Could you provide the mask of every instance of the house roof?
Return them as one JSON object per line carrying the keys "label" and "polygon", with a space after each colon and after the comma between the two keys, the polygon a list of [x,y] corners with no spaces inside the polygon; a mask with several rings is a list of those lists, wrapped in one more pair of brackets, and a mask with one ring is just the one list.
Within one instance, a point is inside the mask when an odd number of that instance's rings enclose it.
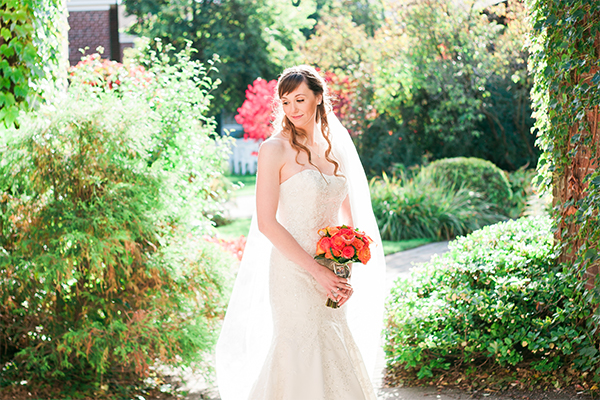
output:
{"label": "house roof", "polygon": [[121,2],[118,0],[67,0],[66,2],[68,11],[98,11],[109,10],[111,5],[116,5]]}

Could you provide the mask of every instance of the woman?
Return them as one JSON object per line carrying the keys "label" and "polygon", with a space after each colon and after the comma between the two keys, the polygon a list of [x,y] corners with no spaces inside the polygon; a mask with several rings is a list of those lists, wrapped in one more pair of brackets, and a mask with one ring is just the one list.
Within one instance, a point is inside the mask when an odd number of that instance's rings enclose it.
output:
{"label": "woman", "polygon": [[[349,135],[332,113],[325,82],[312,67],[300,66],[285,70],[277,84],[278,132],[262,144],[259,154],[256,192],[257,208],[217,348],[217,373],[222,400],[259,399],[287,400],[326,399],[376,399],[368,372],[372,372],[378,340],[383,300],[384,260],[377,226],[374,219],[365,175]],[[352,284],[314,261],[319,228],[342,223],[362,229],[375,240],[372,259],[367,266],[358,264],[353,267]],[[326,308],[326,298],[339,301],[340,309]]]}

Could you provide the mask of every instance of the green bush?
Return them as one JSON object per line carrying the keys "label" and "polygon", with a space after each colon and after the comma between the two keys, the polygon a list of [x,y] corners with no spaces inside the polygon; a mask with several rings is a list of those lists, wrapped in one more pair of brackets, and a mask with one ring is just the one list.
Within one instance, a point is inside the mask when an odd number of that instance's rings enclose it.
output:
{"label": "green bush", "polygon": [[480,198],[479,194],[461,187],[456,190],[451,186],[441,181],[435,180],[429,171],[422,170],[413,179],[406,178],[407,174],[402,174],[398,177],[389,177],[384,173],[382,179],[371,179],[370,188],[373,208],[383,240],[402,240],[420,238],[429,238],[444,240],[468,233],[487,225],[504,219],[492,210],[490,204]]}
{"label": "green bush", "polygon": [[508,173],[508,179],[511,187],[512,195],[509,207],[507,207],[507,215],[511,218],[517,218],[523,216],[530,200],[534,194],[532,185],[532,181],[537,173],[535,169],[527,169],[523,167],[515,171]]}
{"label": "green bush", "polygon": [[145,90],[105,91],[73,80],[69,93],[61,101],[23,119],[22,129],[0,132],[0,387],[26,379],[29,392],[94,393],[94,399],[116,392],[122,385],[136,384],[157,363],[189,365],[202,359],[216,341],[216,329],[225,310],[228,284],[224,272],[232,261],[231,257],[200,238],[210,225],[202,210],[216,202],[210,181],[219,174],[226,152],[223,145],[210,138],[215,123],[198,117],[207,111],[209,101],[207,71],[183,56],[174,67],[157,60],[152,68],[155,78]]}
{"label": "green bush", "polygon": [[505,215],[510,207],[510,203],[512,196],[511,187],[505,172],[500,169],[490,162],[485,160],[471,157],[454,157],[434,161],[422,170],[421,173],[427,173],[432,175],[433,179],[450,184],[456,189],[463,188],[472,190],[481,194],[483,199],[493,205],[495,209]]}
{"label": "green bush", "polygon": [[530,217],[489,226],[450,243],[450,252],[433,258],[431,262],[413,270],[410,278],[397,280],[387,304],[386,340],[385,349],[390,379],[435,379],[459,371],[461,379],[476,385],[487,376],[490,380],[533,381],[561,386],[580,376],[582,371],[595,370],[599,362],[598,339],[586,320],[594,311],[595,305],[586,301],[583,285],[574,270],[557,266],[550,218],[546,217]]}

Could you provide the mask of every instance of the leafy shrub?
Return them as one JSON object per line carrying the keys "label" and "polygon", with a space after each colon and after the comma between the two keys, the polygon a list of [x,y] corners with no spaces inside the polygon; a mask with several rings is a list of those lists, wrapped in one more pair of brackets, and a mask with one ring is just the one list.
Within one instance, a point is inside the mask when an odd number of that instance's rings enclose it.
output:
{"label": "leafy shrub", "polygon": [[77,390],[100,397],[147,375],[155,362],[190,365],[212,349],[216,329],[224,312],[228,284],[223,272],[232,261],[231,257],[200,237],[211,226],[202,211],[216,202],[210,190],[212,178],[219,175],[226,147],[209,137],[215,124],[203,116],[209,105],[207,71],[181,54],[179,63],[170,67],[157,58],[151,69],[155,77],[144,90],[116,91],[78,83],[75,78],[65,99],[24,119],[22,129],[0,133],[0,356],[2,385],[27,379],[30,392],[53,386],[65,392]]}
{"label": "leafy shrub", "polygon": [[510,207],[510,201],[512,197],[511,187],[505,172],[489,161],[471,157],[454,157],[434,161],[421,171],[421,173],[431,174],[434,180],[448,183],[457,189],[464,188],[472,190],[481,194],[483,199],[493,205],[495,209],[505,215]]}
{"label": "leafy shrub", "polygon": [[503,217],[492,211],[490,204],[480,198],[479,194],[462,187],[456,189],[440,180],[434,179],[429,170],[422,169],[413,179],[407,179],[405,174],[390,178],[384,173],[382,179],[371,179],[370,186],[373,208],[383,240],[401,240],[419,238],[449,239],[459,235],[464,235],[485,225],[500,221]]}
{"label": "leafy shrub", "polygon": [[535,169],[527,169],[523,167],[515,171],[507,173],[512,193],[510,204],[507,208],[507,215],[511,218],[517,218],[523,215],[531,198],[534,194],[532,185],[532,181],[536,174]]}
{"label": "leafy shrub", "polygon": [[410,278],[397,280],[387,304],[386,341],[385,348],[391,380],[403,377],[410,379],[433,379],[459,371],[461,379],[476,385],[484,373],[491,379],[528,380],[562,385],[581,375],[581,371],[597,368],[599,340],[585,320],[593,313],[595,306],[585,300],[585,292],[576,273],[570,268],[557,266],[550,220],[548,216],[525,218],[493,225],[451,242],[449,252],[413,270]]}

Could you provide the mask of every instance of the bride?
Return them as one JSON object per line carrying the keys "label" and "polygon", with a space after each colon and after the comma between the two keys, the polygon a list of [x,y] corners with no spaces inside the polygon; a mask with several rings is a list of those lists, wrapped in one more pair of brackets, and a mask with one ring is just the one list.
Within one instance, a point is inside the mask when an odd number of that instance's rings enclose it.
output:
{"label": "bride", "polygon": [[[367,181],[352,141],[333,113],[325,81],[314,68],[304,65],[286,69],[278,80],[276,95],[276,126],[280,131],[264,142],[259,151],[256,190],[256,211],[217,347],[217,377],[222,400],[342,400],[375,400],[375,395],[369,373],[373,373],[382,315],[385,264],[379,235],[371,206]],[[342,224],[350,225],[366,232],[374,241],[371,261],[366,265],[354,264],[351,281],[337,276],[314,260],[319,229]],[[337,301],[341,308],[333,309],[325,306],[327,298]]]}

